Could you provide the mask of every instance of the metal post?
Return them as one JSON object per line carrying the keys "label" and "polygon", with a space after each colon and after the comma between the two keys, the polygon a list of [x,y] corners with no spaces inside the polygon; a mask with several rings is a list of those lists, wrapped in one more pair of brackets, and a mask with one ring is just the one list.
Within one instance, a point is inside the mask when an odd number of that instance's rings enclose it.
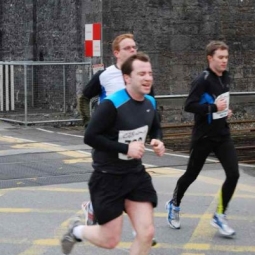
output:
{"label": "metal post", "polygon": [[34,107],[34,66],[33,65],[31,66],[32,70],[31,69],[32,75],[31,73],[32,78],[31,76],[32,81],[31,84],[32,82],[31,86],[32,84],[31,89],[32,103],[32,107]]}
{"label": "metal post", "polygon": [[9,66],[7,65],[5,65],[5,99],[6,111],[9,111]]}
{"label": "metal post", "polygon": [[24,123],[26,127],[27,125],[27,113],[28,115],[27,110],[27,66],[25,63],[24,68],[24,116],[25,114],[24,119]]}
{"label": "metal post", "polygon": [[0,68],[0,111],[3,111],[4,107],[4,97],[3,93],[4,89],[2,88],[4,88],[3,79],[3,66],[1,63]]}
{"label": "metal post", "polygon": [[14,67],[12,64],[10,67],[10,92],[11,96],[10,94],[11,100],[11,109],[13,112],[15,108],[14,95]]}
{"label": "metal post", "polygon": [[63,112],[66,113],[66,72],[65,65],[63,65],[63,104],[64,104],[63,108]]}

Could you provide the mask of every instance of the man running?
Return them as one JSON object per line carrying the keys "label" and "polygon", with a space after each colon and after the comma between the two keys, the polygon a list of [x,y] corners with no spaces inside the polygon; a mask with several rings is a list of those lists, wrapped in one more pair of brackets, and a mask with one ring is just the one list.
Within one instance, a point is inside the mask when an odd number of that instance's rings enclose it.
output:
{"label": "man running", "polygon": [[206,47],[206,54],[209,67],[198,76],[192,83],[191,89],[185,104],[185,111],[194,113],[195,123],[193,128],[191,145],[189,162],[185,173],[178,180],[171,200],[166,203],[166,208],[168,212],[168,222],[171,228],[175,229],[179,229],[181,225],[179,213],[181,201],[187,189],[195,180],[199,174],[209,154],[213,152],[219,160],[225,172],[226,177],[221,190],[217,209],[211,221],[211,225],[219,229],[220,233],[225,236],[233,236],[235,232],[228,224],[226,217],[226,210],[236,187],[239,177],[239,173],[237,156],[231,136],[229,127],[226,119],[231,117],[232,112],[229,108],[229,85],[230,81],[228,72],[226,70],[228,62],[229,52],[228,46],[223,41],[212,41]]}
{"label": "man running", "polygon": [[89,186],[90,194],[98,224],[90,226],[82,224],[79,218],[73,220],[67,232],[63,237],[61,242],[62,246],[62,252],[69,255],[75,243],[81,241],[86,240],[100,247],[111,249],[115,248],[118,244],[120,240],[123,223],[123,212],[125,211],[130,219],[132,225],[137,234],[130,249],[130,255],[148,255],[151,248],[151,242],[154,234],[153,213],[153,209],[157,204],[157,195],[152,183],[150,175],[146,172],[141,160],[145,150],[145,140],[148,133],[151,139],[150,143],[156,155],[163,156],[165,149],[162,139],[162,133],[156,110],[156,104],[155,99],[147,94],[150,92],[153,80],[151,64],[148,56],[142,53],[138,53],[128,58],[123,64],[121,68],[124,77],[126,88],[115,93],[106,98],[98,107],[91,119],[85,133],[84,142],[94,148],[93,155],[93,164],[94,171],[89,181]]}
{"label": "man running", "polygon": [[[102,102],[105,97],[121,89],[125,88],[123,77],[121,71],[121,66],[124,61],[129,57],[137,53],[138,48],[134,39],[133,34],[127,34],[122,34],[118,36],[113,40],[112,45],[112,50],[113,54],[116,59],[116,63],[103,70],[98,71],[86,85],[84,86],[81,97],[79,99],[79,110],[81,115],[83,119],[83,123],[86,124],[90,117],[89,114],[89,106],[90,100],[94,97],[99,97],[98,103]],[[153,90],[149,94],[153,95]]]}

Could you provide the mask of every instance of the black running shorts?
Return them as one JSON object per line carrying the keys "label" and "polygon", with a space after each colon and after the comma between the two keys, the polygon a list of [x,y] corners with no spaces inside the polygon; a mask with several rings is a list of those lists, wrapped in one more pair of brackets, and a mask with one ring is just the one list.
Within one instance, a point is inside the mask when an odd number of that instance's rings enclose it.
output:
{"label": "black running shorts", "polygon": [[90,194],[95,216],[97,220],[100,225],[104,224],[120,216],[125,210],[124,206],[126,199],[133,201],[142,202],[151,202],[154,208],[157,206],[157,195],[155,190],[153,186],[151,176],[144,170],[139,172],[120,175],[104,173],[94,171],[89,181],[89,186]]}

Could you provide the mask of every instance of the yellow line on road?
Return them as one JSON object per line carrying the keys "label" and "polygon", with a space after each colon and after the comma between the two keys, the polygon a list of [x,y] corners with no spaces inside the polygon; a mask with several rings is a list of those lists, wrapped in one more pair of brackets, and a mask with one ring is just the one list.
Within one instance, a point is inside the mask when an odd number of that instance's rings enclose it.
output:
{"label": "yellow line on road", "polygon": [[44,253],[47,249],[47,247],[40,246],[36,245],[31,246],[29,249],[28,249],[23,252],[22,252],[17,255],[37,255],[44,254]]}
{"label": "yellow line on road", "polygon": [[[244,246],[230,245],[216,245],[208,243],[190,243],[184,247],[180,244],[161,243],[159,242],[156,246],[152,248],[153,250],[162,249],[176,249],[180,250],[184,249],[184,253],[181,254],[184,255],[193,254],[197,255],[201,255],[204,253],[190,253],[193,251],[195,252],[208,251],[208,250],[216,252],[227,252],[231,253],[232,252],[236,253],[241,252],[246,252],[255,253],[255,246],[250,246],[242,245]],[[38,239],[31,242],[27,239],[0,239],[0,244],[5,244],[20,245],[22,244],[33,245],[28,249],[18,255],[40,255],[42,250],[46,250],[47,248],[52,247],[60,246],[60,239],[56,238],[50,239]],[[120,242],[117,247],[120,248],[128,248],[131,246],[132,242]],[[88,242],[83,242],[78,246],[94,246]],[[35,253],[31,253],[32,250]],[[40,247],[43,248],[44,249],[40,249]]]}
{"label": "yellow line on road", "polygon": [[205,255],[205,253],[182,253],[182,255]]}
{"label": "yellow line on road", "polygon": [[0,213],[35,213],[52,214],[61,214],[74,213],[78,211],[76,210],[65,210],[61,209],[57,210],[53,209],[43,209],[25,208],[0,208]]}
{"label": "yellow line on road", "polygon": [[64,151],[62,152],[58,152],[58,154],[59,154],[71,157],[72,158],[84,158],[82,159],[86,158],[90,159],[91,157],[91,155],[85,154],[81,152],[77,151]]}
{"label": "yellow line on road", "polygon": [[148,167],[146,168],[147,172],[152,173],[159,174],[163,173],[161,174],[176,174],[180,175],[184,173],[181,172],[176,170],[178,170],[179,169],[168,167],[157,167],[153,168],[155,167],[152,168]]}
{"label": "yellow line on road", "polygon": [[188,242],[184,245],[184,249],[187,250],[193,250],[193,249],[206,251],[211,249],[211,245],[210,243],[215,233],[215,229],[210,225],[208,217],[208,214],[210,214],[210,219],[212,216],[212,212],[216,211],[217,202],[219,191],[215,194],[215,196],[213,200],[203,215],[201,215],[200,219]]}
{"label": "yellow line on road", "polygon": [[26,142],[27,144],[27,141],[26,141],[22,139],[11,137],[6,137],[0,136],[0,141],[4,142],[13,143],[25,143]]}
{"label": "yellow line on road", "polygon": [[52,192],[56,192],[77,193],[84,193],[88,192],[88,189],[81,189],[65,188],[49,187],[46,186],[42,187],[27,187],[15,188],[5,189],[5,191],[20,191],[18,192],[27,191],[39,191]]}
{"label": "yellow line on road", "polygon": [[[25,208],[0,208],[0,213],[29,213],[54,214],[67,214],[71,213],[73,214],[78,213],[80,215],[81,211],[74,210],[52,209],[45,209]],[[187,214],[183,213],[182,215],[181,213],[181,218],[196,219],[201,219],[203,216],[203,220],[206,220],[206,222],[209,226],[209,221],[212,217],[212,213],[198,214]],[[230,220],[241,221],[245,221],[254,222],[255,220],[255,216],[250,216],[244,215],[246,216],[233,215],[229,215],[228,218]],[[155,212],[154,215],[155,218],[167,218],[167,213]]]}
{"label": "yellow line on road", "polygon": [[49,149],[53,151],[58,151],[59,149],[59,147],[51,145],[38,142],[34,143],[26,143],[13,145],[10,147],[17,149],[22,149],[27,148],[25,149],[32,148],[39,148],[49,150]]}
{"label": "yellow line on road", "polygon": [[65,160],[62,161],[66,164],[70,164],[83,163],[90,163],[92,162],[92,158],[77,158],[73,159],[69,159]]}

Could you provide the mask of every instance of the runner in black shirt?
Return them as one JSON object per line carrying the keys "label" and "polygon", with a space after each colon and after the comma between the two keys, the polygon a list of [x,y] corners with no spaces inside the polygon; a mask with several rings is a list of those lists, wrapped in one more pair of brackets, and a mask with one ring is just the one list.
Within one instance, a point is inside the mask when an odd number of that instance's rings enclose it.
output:
{"label": "runner in black shirt", "polygon": [[153,209],[157,204],[157,195],[152,183],[150,175],[146,172],[141,160],[145,150],[145,139],[148,133],[151,139],[150,143],[156,155],[163,156],[165,149],[164,145],[161,141],[162,135],[158,118],[155,107],[156,103],[154,98],[147,95],[150,91],[153,79],[151,65],[147,55],[140,53],[132,56],[125,61],[121,68],[126,85],[126,89],[117,92],[106,98],[99,106],[96,112],[94,113],[86,131],[84,141],[94,148],[93,157],[93,166],[95,170],[92,175],[89,182],[89,188],[95,214],[99,224],[91,226],[82,225],[79,219],[74,219],[68,231],[64,236],[62,240],[62,249],[64,254],[69,254],[77,241],[87,240],[96,245],[101,247],[110,249],[116,247],[120,240],[123,222],[123,210],[127,213],[134,228],[137,234],[130,250],[130,254],[149,255],[152,239],[154,234],[153,217]]}
{"label": "runner in black shirt", "polygon": [[226,179],[221,189],[218,206],[211,222],[213,226],[218,228],[221,234],[227,236],[233,236],[236,232],[228,226],[225,212],[238,182],[239,174],[237,157],[233,142],[230,135],[229,127],[226,119],[232,116],[232,112],[229,108],[229,76],[226,70],[228,59],[228,47],[224,42],[218,41],[213,41],[207,45],[206,49],[209,68],[197,77],[192,83],[191,89],[185,105],[185,110],[194,114],[195,123],[193,129],[190,156],[186,172],[180,177],[175,188],[172,200],[166,202],[166,208],[168,212],[168,222],[171,228],[176,229],[180,229],[180,222],[179,213],[181,200],[189,186],[198,176],[204,164],[206,159],[211,152],[215,153],[225,171]]}

